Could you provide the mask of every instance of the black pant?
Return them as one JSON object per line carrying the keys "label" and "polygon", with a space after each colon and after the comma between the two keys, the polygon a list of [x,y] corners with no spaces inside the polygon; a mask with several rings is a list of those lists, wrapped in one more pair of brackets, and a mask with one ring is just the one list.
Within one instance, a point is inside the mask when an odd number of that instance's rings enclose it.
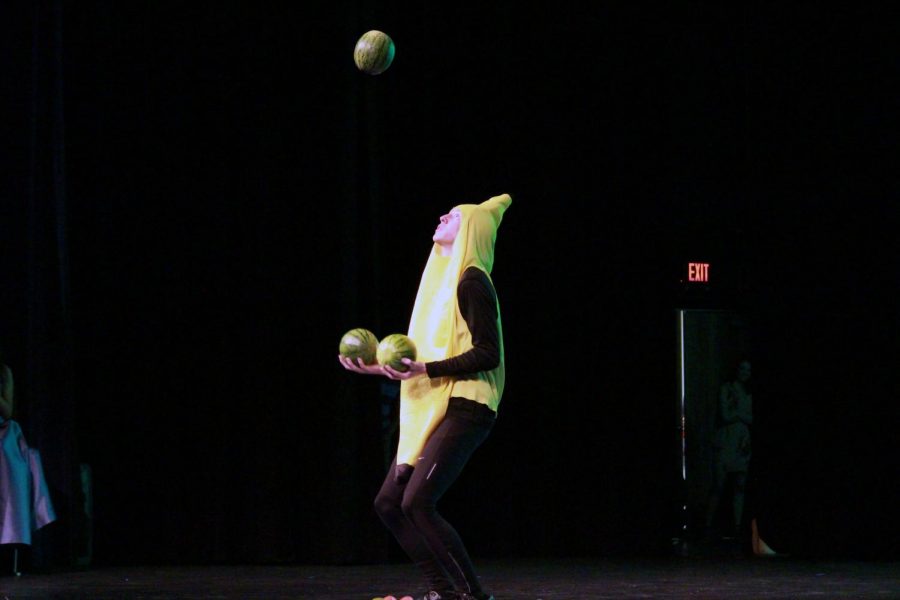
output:
{"label": "black pant", "polygon": [[429,438],[416,465],[396,465],[396,457],[375,501],[376,512],[414,563],[423,570],[432,589],[442,593],[456,589],[472,594],[480,594],[482,591],[469,556],[458,533],[437,511],[436,504],[457,478],[472,454],[489,434],[495,421],[496,413],[483,404],[460,398],[450,398],[447,414]]}

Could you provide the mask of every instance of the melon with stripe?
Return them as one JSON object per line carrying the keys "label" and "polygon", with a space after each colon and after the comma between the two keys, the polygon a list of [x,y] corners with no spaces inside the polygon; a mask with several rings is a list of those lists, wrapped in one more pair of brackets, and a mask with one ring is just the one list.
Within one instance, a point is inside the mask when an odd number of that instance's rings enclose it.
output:
{"label": "melon with stripe", "polygon": [[397,371],[404,372],[410,368],[402,362],[402,358],[416,359],[417,353],[415,345],[412,339],[403,334],[396,333],[387,336],[380,341],[377,348],[377,359],[378,363],[384,366],[389,366]]}
{"label": "melon with stripe", "polygon": [[354,328],[345,333],[340,341],[339,348],[339,354],[355,361],[357,358],[361,358],[364,364],[374,364],[376,361],[376,357],[378,342],[377,338],[373,332],[364,328]]}
{"label": "melon with stripe", "polygon": [[363,34],[357,42],[354,51],[354,61],[359,70],[370,75],[377,75],[385,71],[392,63],[395,52],[395,47],[392,39],[382,31],[372,30]]}

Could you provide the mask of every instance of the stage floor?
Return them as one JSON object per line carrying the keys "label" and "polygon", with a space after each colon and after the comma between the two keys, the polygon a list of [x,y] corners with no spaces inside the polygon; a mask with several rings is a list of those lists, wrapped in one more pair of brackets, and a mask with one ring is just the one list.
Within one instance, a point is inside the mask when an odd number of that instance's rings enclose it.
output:
{"label": "stage floor", "polygon": [[[820,561],[799,560],[786,557],[762,558],[749,556],[737,558],[677,558],[653,560],[602,559],[481,561],[480,574],[485,587],[499,600],[644,599],[854,599],[900,599],[900,562]],[[277,599],[370,600],[375,596],[423,593],[418,587],[418,574],[411,566],[400,564],[356,566],[293,566],[95,567],[88,570],[0,576],[0,600],[51,599],[116,600],[197,599]]]}

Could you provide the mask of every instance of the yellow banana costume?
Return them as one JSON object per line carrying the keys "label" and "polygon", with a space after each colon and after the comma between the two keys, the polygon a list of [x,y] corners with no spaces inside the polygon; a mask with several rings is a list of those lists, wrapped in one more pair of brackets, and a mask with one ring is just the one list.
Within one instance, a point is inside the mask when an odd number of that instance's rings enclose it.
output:
{"label": "yellow banana costume", "polygon": [[[438,244],[433,245],[420,282],[408,331],[417,348],[417,360],[426,363],[456,356],[472,349],[472,336],[458,306],[457,287],[461,276],[468,267],[477,267],[489,277],[493,266],[496,234],[504,213],[513,200],[507,193],[489,199],[479,204],[465,204],[454,207],[462,213],[460,225],[450,256],[442,256]],[[500,335],[500,364],[492,370],[469,374],[464,377],[417,377],[401,382],[400,431],[396,465],[406,464],[414,466],[427,440],[445,415],[450,397],[461,397],[484,404],[496,411],[499,405],[504,385],[504,366],[499,304],[497,310],[497,324]]]}

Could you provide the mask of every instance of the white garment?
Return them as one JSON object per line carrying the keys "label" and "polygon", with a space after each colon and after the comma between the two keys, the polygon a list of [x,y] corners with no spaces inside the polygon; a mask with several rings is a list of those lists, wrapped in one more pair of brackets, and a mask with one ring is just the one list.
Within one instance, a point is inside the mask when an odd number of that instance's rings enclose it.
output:
{"label": "white garment", "polygon": [[56,516],[45,479],[39,452],[35,449],[29,448],[18,423],[12,420],[4,420],[0,416],[0,544],[31,544],[33,532],[56,520]]}

